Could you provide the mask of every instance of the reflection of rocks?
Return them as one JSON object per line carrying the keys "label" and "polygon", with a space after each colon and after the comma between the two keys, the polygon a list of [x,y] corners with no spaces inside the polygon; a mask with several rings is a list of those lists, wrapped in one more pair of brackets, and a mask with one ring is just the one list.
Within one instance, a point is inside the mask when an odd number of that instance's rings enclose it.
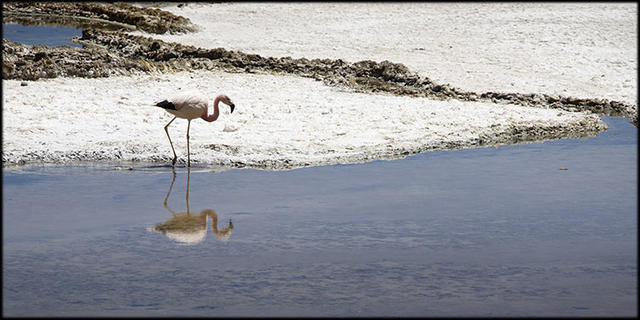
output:
{"label": "reflection of rocks", "polygon": [[3,2],[3,16],[21,16],[23,19],[31,15],[35,21],[44,17],[51,18],[51,16],[72,17],[90,19],[96,19],[114,22],[134,26],[143,31],[154,33],[172,33],[196,31],[196,26],[191,23],[189,19],[158,9],[148,8],[141,8],[125,3],[112,3],[108,2],[104,3],[94,2]]}
{"label": "reflection of rocks", "polygon": [[3,15],[3,23],[13,23],[28,26],[62,26],[73,27],[79,29],[87,29],[92,28],[109,31],[121,31],[136,30],[135,26],[111,21],[107,21],[99,19],[89,19],[80,17],[76,17],[41,15],[36,16],[32,15],[27,16],[23,15]]}

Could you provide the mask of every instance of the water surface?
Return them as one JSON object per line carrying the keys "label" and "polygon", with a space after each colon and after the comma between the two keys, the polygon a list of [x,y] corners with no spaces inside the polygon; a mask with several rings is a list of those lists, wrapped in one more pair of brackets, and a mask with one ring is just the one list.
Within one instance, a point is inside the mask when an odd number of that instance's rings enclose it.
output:
{"label": "water surface", "polygon": [[80,46],[82,45],[71,42],[71,39],[76,36],[80,37],[82,34],[82,30],[74,27],[66,26],[36,25],[24,25],[12,23],[5,23],[3,26],[3,38],[16,42],[28,45],[62,46],[82,47]]}
{"label": "water surface", "polygon": [[[132,170],[115,170],[114,166],[34,167],[3,171],[3,316],[636,316],[637,308],[637,130],[624,119],[606,117],[610,129],[591,139],[568,139],[524,145],[449,151],[432,151],[399,160],[305,168],[281,172],[241,169],[210,173],[207,168],[177,169],[175,178],[169,166],[134,164]],[[205,211],[206,231],[188,242],[151,229],[187,213],[198,218]],[[212,212],[216,213],[218,234],[211,229]]]}

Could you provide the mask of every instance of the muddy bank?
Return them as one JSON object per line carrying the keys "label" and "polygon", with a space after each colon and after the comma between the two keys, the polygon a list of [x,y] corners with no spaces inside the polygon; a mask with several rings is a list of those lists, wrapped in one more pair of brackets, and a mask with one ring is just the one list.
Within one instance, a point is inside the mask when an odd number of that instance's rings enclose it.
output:
{"label": "muddy bank", "polygon": [[447,84],[439,84],[410,71],[405,65],[387,61],[377,62],[368,60],[351,63],[339,59],[273,58],[220,48],[205,49],[117,32],[112,32],[91,29],[83,31],[82,38],[75,40],[83,44],[85,48],[27,46],[3,39],[3,79],[35,80],[41,78],[52,78],[62,76],[91,77],[104,77],[145,73],[186,71],[199,69],[210,70],[221,70],[229,72],[288,74],[316,79],[330,85],[345,86],[360,92],[385,92],[393,94],[432,98],[441,100],[446,99],[514,104],[534,107],[562,109],[568,111],[590,111],[596,114],[625,117],[638,126],[637,106],[604,99],[587,99],[534,93],[530,94],[490,92],[477,93],[460,90]]}
{"label": "muddy bank", "polygon": [[[496,147],[501,145],[524,144],[564,138],[590,138],[595,137],[597,133],[607,129],[606,124],[589,119],[581,122],[579,126],[568,126],[542,127],[534,125],[525,127],[515,125],[502,131],[484,134],[474,140],[456,140],[444,142],[427,143],[416,149],[408,150],[401,148],[394,148],[382,151],[370,150],[365,154],[344,155],[330,160],[312,163],[308,161],[286,158],[278,158],[255,161],[234,161],[219,163],[220,166],[229,166],[235,168],[252,168],[268,170],[288,170],[310,166],[331,165],[338,163],[363,163],[376,160],[393,160],[434,150],[453,150],[484,147]],[[78,154],[76,159],[83,159],[84,155]],[[37,154],[32,154],[36,158],[40,159]]]}
{"label": "muddy bank", "polygon": [[71,2],[3,2],[3,21],[10,22],[36,24],[41,21],[67,20],[71,19],[84,21],[91,20],[99,21],[120,25],[128,29],[138,29],[145,32],[161,34],[168,33],[192,32],[197,30],[196,26],[188,19],[163,10],[151,8],[140,8],[127,3]]}

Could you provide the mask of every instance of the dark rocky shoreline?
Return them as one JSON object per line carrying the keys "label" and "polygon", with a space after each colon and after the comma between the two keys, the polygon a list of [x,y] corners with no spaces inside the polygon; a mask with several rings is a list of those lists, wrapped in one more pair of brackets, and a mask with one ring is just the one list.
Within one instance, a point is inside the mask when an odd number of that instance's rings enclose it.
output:
{"label": "dark rocky shoreline", "polygon": [[35,23],[43,19],[57,19],[82,18],[128,25],[145,32],[161,34],[166,33],[180,33],[198,31],[197,27],[188,19],[157,8],[141,8],[127,3],[109,2],[102,3],[98,2],[3,2],[3,18],[26,20],[30,19]]}
{"label": "dark rocky shoreline", "polygon": [[[204,70],[218,70],[228,72],[284,74],[312,78],[330,85],[345,86],[360,92],[384,92],[396,95],[408,95],[442,100],[447,99],[501,103],[546,108],[556,108],[568,111],[589,111],[601,115],[622,116],[638,127],[637,106],[604,99],[589,99],[535,93],[531,94],[491,92],[478,93],[463,91],[446,84],[438,84],[409,70],[405,65],[388,61],[376,62],[368,60],[351,63],[338,59],[314,59],[283,57],[265,57],[222,48],[206,49],[158,40],[153,38],[126,34],[123,30],[115,31],[100,30],[91,27],[83,30],[82,37],[74,41],[83,44],[83,48],[34,46],[24,45],[3,39],[3,79],[30,80],[60,77],[87,77],[91,78],[146,73]],[[89,18],[131,25],[141,30],[154,33],[175,32],[187,32],[196,30],[189,20],[158,9],[140,8],[128,4],[110,3],[22,3],[3,3],[3,9],[24,20],[39,20],[34,14],[53,10],[67,16],[83,16]]]}

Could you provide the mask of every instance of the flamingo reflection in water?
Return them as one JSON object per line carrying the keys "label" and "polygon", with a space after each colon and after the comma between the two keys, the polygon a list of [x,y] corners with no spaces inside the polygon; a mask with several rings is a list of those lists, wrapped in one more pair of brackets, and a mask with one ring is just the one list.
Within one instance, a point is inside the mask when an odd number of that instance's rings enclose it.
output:
{"label": "flamingo reflection in water", "polygon": [[163,204],[172,215],[172,217],[163,223],[153,227],[153,230],[161,232],[173,240],[182,243],[192,245],[203,241],[206,236],[207,228],[207,218],[211,217],[211,225],[212,231],[216,238],[222,241],[228,241],[233,229],[233,224],[230,218],[228,227],[221,230],[218,229],[218,218],[216,212],[211,209],[204,209],[198,215],[190,213],[189,202],[189,191],[190,169],[188,167],[186,199],[187,212],[177,213],[168,206],[167,202],[177,175],[173,168],[173,178],[168,192]]}

